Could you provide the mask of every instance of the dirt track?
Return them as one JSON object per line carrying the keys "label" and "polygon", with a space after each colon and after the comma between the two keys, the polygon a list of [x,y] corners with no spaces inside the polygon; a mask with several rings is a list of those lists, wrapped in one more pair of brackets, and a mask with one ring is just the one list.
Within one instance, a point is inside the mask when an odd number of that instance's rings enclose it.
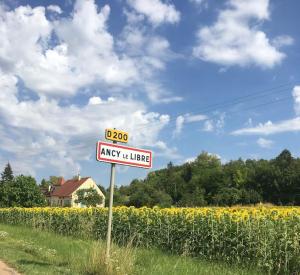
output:
{"label": "dirt track", "polygon": [[16,272],[16,271],[5,264],[4,262],[0,261],[0,275],[20,275],[20,273]]}

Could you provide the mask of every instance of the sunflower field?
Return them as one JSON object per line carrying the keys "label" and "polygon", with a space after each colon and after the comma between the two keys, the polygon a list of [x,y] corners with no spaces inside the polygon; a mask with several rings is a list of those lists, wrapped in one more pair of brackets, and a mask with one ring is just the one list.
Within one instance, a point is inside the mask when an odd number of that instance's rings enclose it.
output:
{"label": "sunflower field", "polygon": [[[204,259],[257,267],[271,274],[300,274],[300,207],[262,207],[232,207],[223,208],[217,207],[195,208],[151,208],[115,207],[113,211],[113,238],[115,243],[124,244],[131,242],[135,245],[146,247],[155,247],[179,254],[195,256]],[[24,225],[38,229],[51,231],[65,235],[70,235],[83,238],[105,239],[107,227],[107,208],[84,208],[80,209],[68,208],[0,208],[0,222],[15,225]]]}

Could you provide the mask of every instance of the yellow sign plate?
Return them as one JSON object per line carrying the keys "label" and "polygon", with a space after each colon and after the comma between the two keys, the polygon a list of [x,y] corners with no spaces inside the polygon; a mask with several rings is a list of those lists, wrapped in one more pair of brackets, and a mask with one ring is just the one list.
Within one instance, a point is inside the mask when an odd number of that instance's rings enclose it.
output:
{"label": "yellow sign plate", "polygon": [[127,132],[122,131],[114,129],[106,129],[105,132],[105,138],[108,140],[116,141],[124,143],[127,143],[128,141],[129,136]]}

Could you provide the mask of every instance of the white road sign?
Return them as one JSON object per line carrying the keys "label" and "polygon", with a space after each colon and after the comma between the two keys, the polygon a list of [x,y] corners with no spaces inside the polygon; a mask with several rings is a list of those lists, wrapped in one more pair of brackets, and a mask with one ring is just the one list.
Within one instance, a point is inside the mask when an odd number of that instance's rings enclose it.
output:
{"label": "white road sign", "polygon": [[152,167],[152,151],[148,150],[141,149],[120,145],[99,141],[97,144],[97,153],[96,157],[98,161],[121,164],[122,165],[132,166],[136,167],[147,168],[147,169]]}

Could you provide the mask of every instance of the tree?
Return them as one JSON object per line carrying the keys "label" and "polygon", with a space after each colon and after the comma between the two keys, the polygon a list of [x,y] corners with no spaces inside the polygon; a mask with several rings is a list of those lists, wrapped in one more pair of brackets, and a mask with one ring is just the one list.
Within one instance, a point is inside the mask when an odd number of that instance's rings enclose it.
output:
{"label": "tree", "polygon": [[[126,205],[127,204],[129,200],[128,196],[124,193],[122,193],[122,187],[118,188],[117,185],[114,190],[113,202],[114,206]],[[109,196],[109,191],[107,194],[107,199]]]}
{"label": "tree", "polygon": [[99,184],[97,185],[99,189],[100,189],[104,196],[107,196],[108,194],[107,190],[101,185]]}
{"label": "tree", "polygon": [[168,205],[179,206],[192,206],[215,205],[254,204],[260,202],[270,202],[275,204],[290,205],[300,205],[300,158],[293,158],[291,153],[287,150],[283,150],[275,159],[269,160],[253,160],[249,159],[245,161],[241,159],[231,161],[223,165],[219,158],[206,152],[202,152],[193,162],[175,166],[172,162],[168,163],[166,168],[150,172],[147,176],[145,180],[133,180],[130,185],[121,187],[116,192],[116,203],[120,204],[131,205],[138,207],[145,206],[151,207],[155,205],[168,206]]}
{"label": "tree", "polygon": [[11,186],[9,196],[9,205],[7,206],[12,206],[12,207],[16,206],[21,207],[29,207],[44,206],[45,204],[45,199],[41,192],[39,187],[33,177],[29,176],[20,175],[15,178],[14,179]]}
{"label": "tree", "polygon": [[274,161],[275,165],[281,168],[281,169],[285,169],[289,167],[287,166],[290,166],[293,160],[294,160],[289,150],[285,149],[278,155]]}
{"label": "tree", "polygon": [[50,183],[48,182],[43,178],[41,182],[40,186],[45,189],[49,189],[48,188],[50,185]]}
{"label": "tree", "polygon": [[0,207],[8,207],[10,198],[9,200],[10,189],[14,178],[12,169],[9,163],[8,162],[6,166],[5,166],[4,170],[1,174],[0,187]]}
{"label": "tree", "polygon": [[256,204],[262,202],[263,200],[262,196],[256,191],[251,189],[247,190],[246,189],[242,189],[241,192],[241,199],[240,203],[243,204]]}
{"label": "tree", "polygon": [[298,192],[297,187],[297,181],[295,180],[295,176],[298,170],[297,163],[295,159],[294,159],[289,151],[285,149],[277,156],[275,160],[272,161],[272,164],[277,172],[276,179],[278,186],[278,204],[295,204],[295,196]]}
{"label": "tree", "polygon": [[204,206],[207,205],[204,194],[204,189],[201,188],[201,186],[195,186],[194,190],[192,191],[186,192],[184,193],[182,198],[179,202],[178,205],[182,207]]}
{"label": "tree", "polygon": [[1,181],[4,182],[11,182],[14,178],[12,169],[9,162],[8,162],[1,175]]}
{"label": "tree", "polygon": [[172,203],[172,199],[170,195],[166,194],[164,191],[155,189],[151,186],[144,183],[142,183],[135,191],[130,197],[128,202],[128,206],[142,207],[143,206],[151,207],[156,206],[166,207],[170,207]]}
{"label": "tree", "polygon": [[80,203],[88,207],[93,206],[95,207],[103,202],[103,200],[102,196],[99,195],[96,190],[92,188],[87,188],[89,189],[81,189],[76,192],[77,198],[75,201],[76,203]]}
{"label": "tree", "polygon": [[172,162],[169,162],[167,165],[167,169],[170,170],[172,170],[174,166]]}
{"label": "tree", "polygon": [[237,204],[241,202],[241,197],[242,193],[239,189],[231,187],[224,187],[226,188],[222,188],[213,198],[215,204],[220,205],[226,205],[231,206],[235,204]]}
{"label": "tree", "polygon": [[191,180],[192,176],[192,168],[190,163],[186,163],[185,165],[184,163],[182,174],[182,176],[185,182],[189,182]]}
{"label": "tree", "polygon": [[49,180],[49,184],[53,186],[53,185],[57,185],[59,181],[59,179],[62,177],[54,176],[50,176]]}

